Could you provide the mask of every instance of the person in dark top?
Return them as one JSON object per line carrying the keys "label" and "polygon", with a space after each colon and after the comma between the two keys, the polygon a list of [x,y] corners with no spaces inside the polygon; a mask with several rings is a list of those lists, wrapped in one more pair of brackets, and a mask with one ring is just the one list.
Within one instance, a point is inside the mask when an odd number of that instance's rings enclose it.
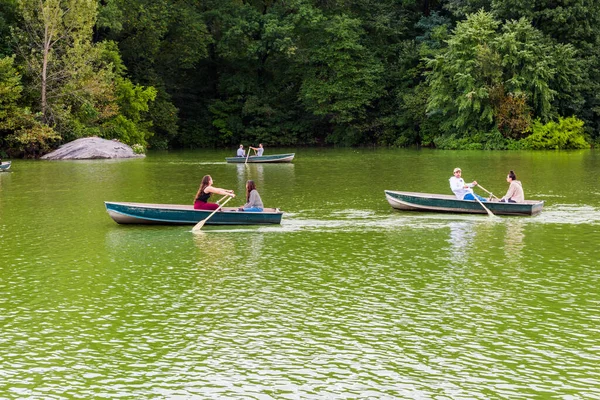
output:
{"label": "person in dark top", "polygon": [[210,175],[205,175],[202,180],[200,187],[195,197],[194,204],[194,209],[209,210],[215,210],[219,208],[219,205],[216,203],[211,203],[208,201],[211,195],[211,194],[226,195],[233,197],[235,197],[234,191],[218,188],[213,186],[213,181]]}

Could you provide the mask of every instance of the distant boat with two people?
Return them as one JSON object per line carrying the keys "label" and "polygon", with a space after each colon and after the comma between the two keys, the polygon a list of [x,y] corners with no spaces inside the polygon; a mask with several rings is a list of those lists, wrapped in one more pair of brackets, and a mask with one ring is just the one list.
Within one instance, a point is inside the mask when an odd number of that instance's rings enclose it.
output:
{"label": "distant boat with two people", "polygon": [[[292,162],[292,161],[296,153],[279,154],[267,155],[263,155],[264,148],[260,143],[258,148],[249,147],[248,153],[245,152],[242,145],[238,148],[236,157],[226,157],[226,163],[286,163]],[[250,155],[251,150],[255,150],[255,155]]]}
{"label": "distant boat with two people", "polygon": [[296,153],[290,153],[288,154],[278,154],[262,156],[250,156],[246,158],[242,157],[227,157],[226,160],[227,163],[285,163],[291,163]]}

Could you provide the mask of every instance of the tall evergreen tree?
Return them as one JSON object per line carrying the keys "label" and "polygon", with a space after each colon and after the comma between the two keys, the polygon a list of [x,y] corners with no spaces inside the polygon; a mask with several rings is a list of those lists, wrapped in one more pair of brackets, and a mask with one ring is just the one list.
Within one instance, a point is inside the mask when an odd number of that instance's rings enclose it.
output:
{"label": "tall evergreen tree", "polygon": [[[559,115],[552,102],[559,91],[560,82],[571,82],[577,78],[577,66],[573,46],[557,44],[534,28],[524,19],[517,21],[509,21],[500,28],[500,22],[494,19],[490,13],[481,11],[469,16],[466,21],[459,23],[448,43],[447,49],[429,63],[432,68],[429,78],[431,94],[428,107],[430,112],[440,112],[445,116],[441,128],[446,134],[461,136],[490,132],[504,125],[505,136],[519,137],[527,126],[530,109],[535,117],[545,122]],[[500,118],[518,119],[521,123],[500,124]],[[518,128],[521,132],[511,132],[511,127]]]}

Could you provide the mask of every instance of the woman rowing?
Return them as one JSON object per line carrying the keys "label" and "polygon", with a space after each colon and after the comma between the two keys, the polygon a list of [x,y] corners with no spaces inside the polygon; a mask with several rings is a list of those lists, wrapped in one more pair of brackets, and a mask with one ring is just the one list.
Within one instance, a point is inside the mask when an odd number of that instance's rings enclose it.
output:
{"label": "woman rowing", "polygon": [[234,191],[218,188],[213,186],[213,181],[210,175],[205,175],[202,180],[200,187],[195,197],[194,205],[194,209],[209,210],[215,210],[219,208],[219,204],[207,202],[212,194],[214,194],[235,197]]}

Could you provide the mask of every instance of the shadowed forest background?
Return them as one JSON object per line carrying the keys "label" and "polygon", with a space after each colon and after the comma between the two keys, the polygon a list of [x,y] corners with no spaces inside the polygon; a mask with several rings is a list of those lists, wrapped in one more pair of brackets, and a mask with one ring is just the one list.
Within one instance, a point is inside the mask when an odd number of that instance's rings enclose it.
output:
{"label": "shadowed forest background", "polygon": [[240,143],[270,146],[340,145],[423,146],[450,149],[552,149],[587,148],[600,143],[600,2],[588,0],[422,0],[291,0],[287,1],[187,0],[0,0],[0,156],[36,157],[74,139],[93,135],[122,141],[139,149],[235,147]]}

